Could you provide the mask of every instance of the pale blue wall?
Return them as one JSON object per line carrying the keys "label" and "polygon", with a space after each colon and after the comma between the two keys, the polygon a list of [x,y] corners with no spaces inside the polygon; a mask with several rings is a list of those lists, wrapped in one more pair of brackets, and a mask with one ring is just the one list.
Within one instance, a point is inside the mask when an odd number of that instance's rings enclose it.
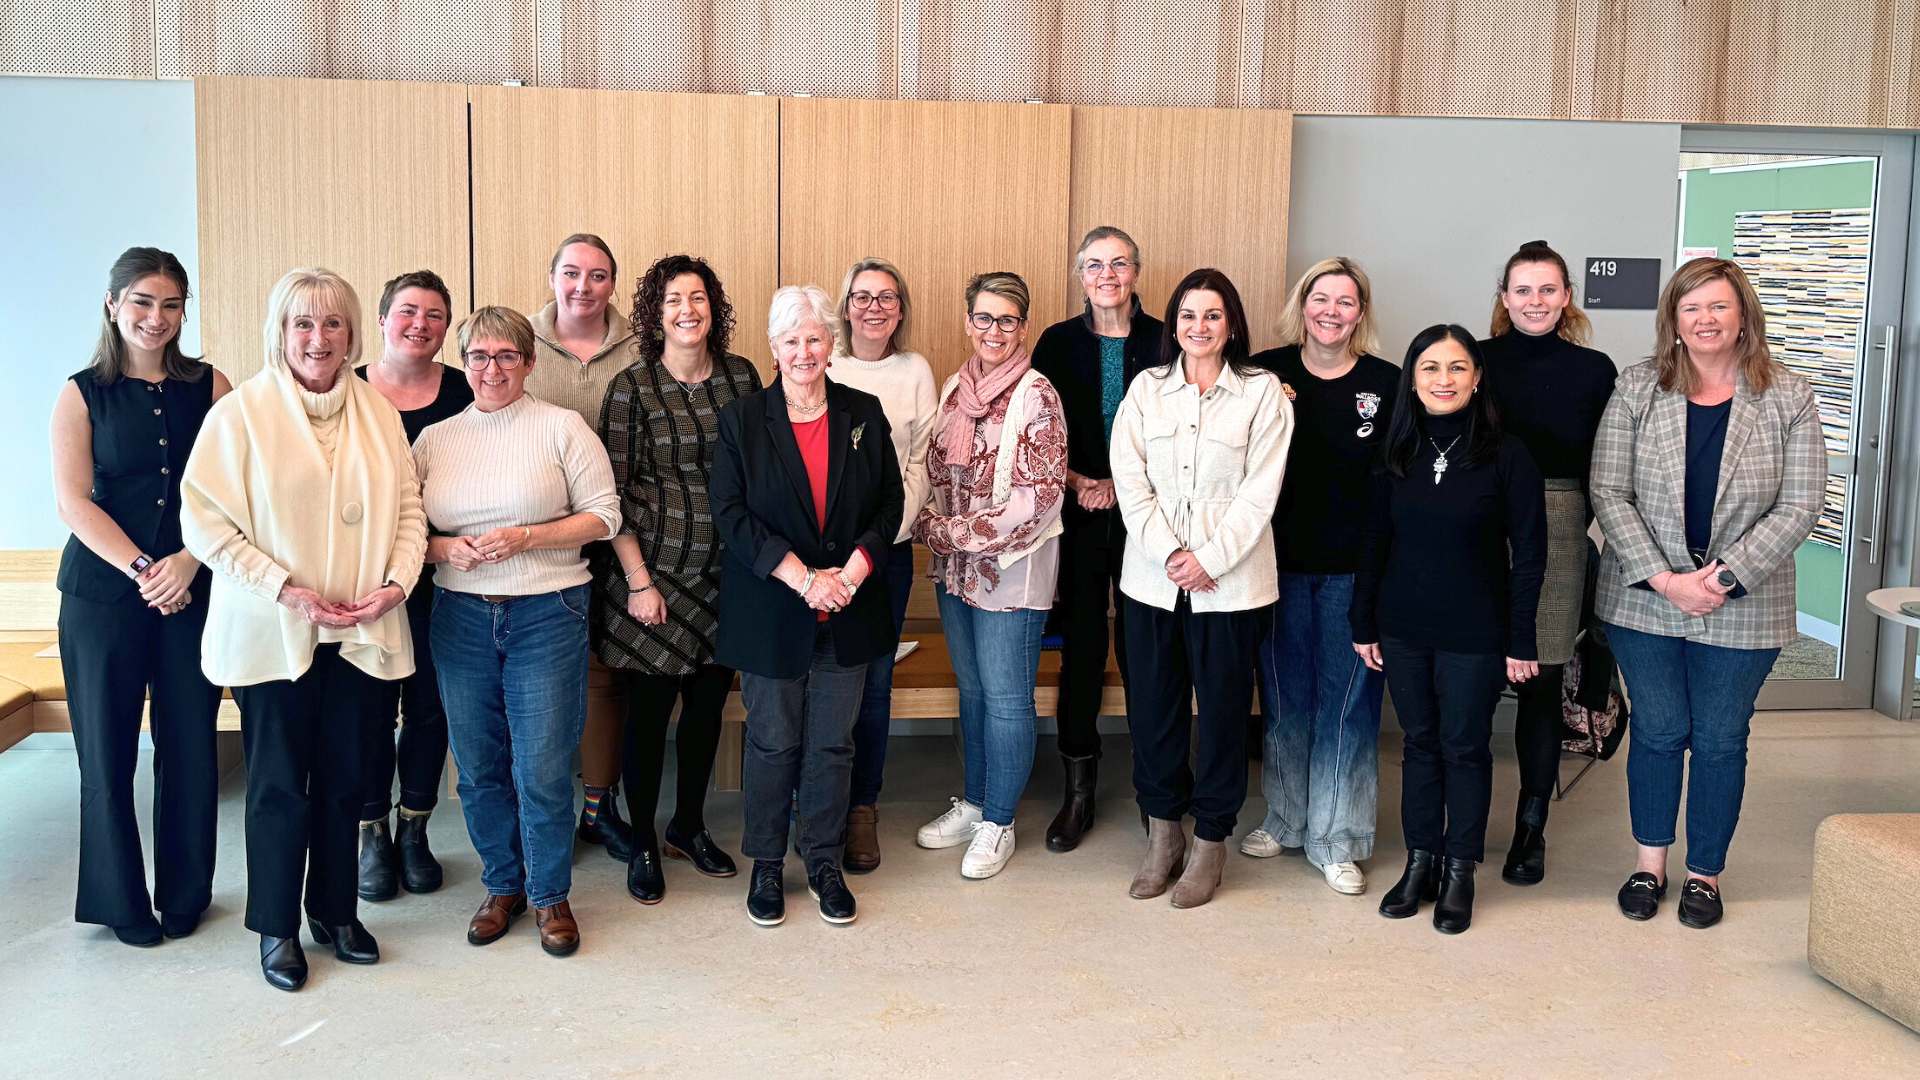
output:
{"label": "pale blue wall", "polygon": [[[64,378],[85,365],[96,337],[107,269],[122,250],[138,244],[174,251],[198,285],[193,85],[186,82],[0,78],[0,146],[5,146],[7,163],[0,171],[0,343],[0,459],[4,464],[5,511],[0,513],[0,549],[58,547],[68,536],[53,512],[48,433],[50,410]],[[192,354],[199,350],[198,304],[190,301],[182,345]]]}

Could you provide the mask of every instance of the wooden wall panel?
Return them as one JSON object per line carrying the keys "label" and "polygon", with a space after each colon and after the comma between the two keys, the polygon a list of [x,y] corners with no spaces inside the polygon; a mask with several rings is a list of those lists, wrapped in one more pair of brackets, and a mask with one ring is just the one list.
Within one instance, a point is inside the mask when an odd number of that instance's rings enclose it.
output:
{"label": "wooden wall panel", "polygon": [[1059,284],[1069,271],[1068,208],[1072,113],[1067,107],[1002,104],[794,99],[781,102],[781,284],[815,283],[835,295],[849,265],[866,255],[888,258],[905,273],[915,303],[908,345],[926,356],[942,382],[970,353],[964,331],[964,285],[971,275],[986,270],[1012,270],[1026,278],[1033,292],[1029,340],[1066,312]]}
{"label": "wooden wall panel", "polygon": [[441,274],[452,290],[456,315],[468,310],[468,242],[466,88],[424,83],[206,78],[196,82],[196,109],[202,342],[208,358],[238,381],[262,366],[261,325],[270,288],[286,270],[320,265],[346,276],[363,300],[364,356],[371,360],[381,354],[375,308],[382,283],[399,273],[425,266]]}
{"label": "wooden wall panel", "polygon": [[708,258],[724,284],[738,320],[731,349],[769,370],[764,320],[777,274],[778,102],[770,98],[475,86],[471,91],[475,295],[481,303],[503,303],[531,314],[551,300],[548,267],[556,242],[572,232],[595,232],[607,240],[620,264],[615,304],[626,315],[642,272],[661,255],[683,252]]}
{"label": "wooden wall panel", "polygon": [[[1275,344],[1273,330],[1280,302],[1285,293],[1292,115],[1281,111],[1093,108],[1074,107],[1071,166],[1070,247],[1094,225],[1116,225],[1126,230],[1142,247],[1143,270],[1137,289],[1143,304],[1156,317],[1163,314],[1171,287],[1190,270],[1209,265],[1225,271],[1242,293],[1256,350]],[[1080,307],[1084,294],[1069,268],[1064,295],[1071,310]]]}

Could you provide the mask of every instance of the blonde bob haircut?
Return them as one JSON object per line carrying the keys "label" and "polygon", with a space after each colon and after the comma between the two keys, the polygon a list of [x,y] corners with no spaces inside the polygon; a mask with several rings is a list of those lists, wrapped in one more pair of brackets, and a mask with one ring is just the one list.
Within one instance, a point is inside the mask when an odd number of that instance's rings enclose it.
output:
{"label": "blonde bob haircut", "polygon": [[1009,271],[992,271],[975,275],[968,283],[965,290],[966,313],[971,314],[977,297],[983,292],[1002,297],[1017,307],[1021,320],[1027,319],[1030,309],[1030,290],[1023,278],[1017,274]]}
{"label": "blonde bob haircut", "polygon": [[490,340],[506,341],[523,356],[523,366],[530,366],[535,358],[535,335],[528,319],[515,309],[495,305],[481,307],[462,319],[457,329],[457,343],[463,358],[473,340]]}
{"label": "blonde bob haircut", "polygon": [[1735,293],[1740,307],[1738,335],[1734,345],[1738,370],[1754,394],[1763,393],[1773,385],[1779,369],[1767,346],[1764,310],[1755,290],[1741,267],[1729,260],[1699,257],[1678,267],[1662,291],[1656,314],[1656,344],[1653,357],[1661,390],[1692,395],[1702,383],[1685,346],[1679,341],[1677,311],[1683,296],[1716,280],[1726,281]]}
{"label": "blonde bob haircut", "polygon": [[1377,327],[1374,319],[1370,279],[1357,263],[1348,257],[1339,256],[1321,260],[1310,267],[1295,283],[1284,302],[1278,321],[1277,333],[1283,345],[1302,345],[1306,337],[1305,302],[1320,279],[1332,275],[1349,277],[1356,285],[1361,307],[1361,316],[1347,342],[1346,351],[1353,357],[1368,354],[1377,355],[1380,348]]}
{"label": "blonde bob haircut", "polygon": [[818,324],[835,340],[839,339],[839,318],[835,313],[832,301],[823,289],[816,285],[809,284],[801,286],[784,286],[777,290],[770,303],[767,332],[770,345],[786,334],[809,323]]}
{"label": "blonde bob haircut", "polygon": [[337,314],[346,321],[350,337],[341,371],[355,367],[362,353],[362,305],[353,287],[340,275],[322,268],[301,268],[289,271],[275,284],[270,292],[263,329],[265,366],[273,370],[288,371],[285,346],[287,320],[293,316]]}
{"label": "blonde bob haircut", "polygon": [[850,299],[855,279],[863,272],[874,271],[888,274],[895,283],[894,291],[899,295],[899,321],[892,333],[887,346],[890,355],[905,350],[912,306],[906,280],[895,265],[886,260],[875,257],[866,257],[854,263],[847,273],[840,291],[837,312],[840,322],[836,334],[836,351],[842,355],[851,356],[850,328],[852,316]]}

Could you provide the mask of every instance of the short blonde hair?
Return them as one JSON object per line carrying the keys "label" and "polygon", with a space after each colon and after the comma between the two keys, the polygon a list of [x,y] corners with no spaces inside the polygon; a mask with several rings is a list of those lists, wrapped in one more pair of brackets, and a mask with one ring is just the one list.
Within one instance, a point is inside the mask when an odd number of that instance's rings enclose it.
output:
{"label": "short blonde hair", "polygon": [[801,286],[784,286],[777,290],[771,301],[768,316],[768,338],[770,345],[783,335],[800,326],[816,322],[838,340],[839,334],[838,319],[831,300],[823,289],[816,285],[809,284]]}
{"label": "short blonde hair", "polygon": [[346,320],[351,339],[342,367],[343,371],[356,366],[362,352],[362,305],[353,287],[340,275],[322,268],[299,268],[287,272],[273,287],[270,293],[263,329],[265,365],[269,368],[288,371],[285,347],[287,318],[297,314],[337,313]]}
{"label": "short blonde hair", "polygon": [[1380,346],[1374,317],[1370,279],[1354,260],[1340,256],[1324,259],[1315,263],[1296,281],[1284,302],[1278,321],[1277,332],[1283,345],[1302,345],[1306,336],[1304,306],[1306,299],[1320,278],[1331,275],[1347,276],[1355,283],[1361,307],[1360,318],[1348,340],[1347,351],[1350,355],[1377,354]]}
{"label": "short blonde hair", "polygon": [[1018,309],[1023,320],[1028,317],[1030,309],[1030,290],[1023,278],[1015,273],[1007,271],[993,271],[975,275],[969,282],[965,291],[966,312],[970,315],[978,295],[983,292],[999,296],[1014,304]]}
{"label": "short blonde hair", "polygon": [[461,320],[457,330],[457,343],[463,357],[474,339],[492,339],[508,341],[528,364],[535,359],[535,335],[528,319],[515,309],[503,306],[482,306]]}
{"label": "short blonde hair", "polygon": [[1697,258],[1677,267],[1660,295],[1656,315],[1656,341],[1653,357],[1661,390],[1691,394],[1699,388],[1699,377],[1685,346],[1678,340],[1677,311],[1681,299],[1687,294],[1718,279],[1730,284],[1741,307],[1738,336],[1735,346],[1739,370],[1754,394],[1768,391],[1777,376],[1779,366],[1772,357],[1766,339],[1765,315],[1758,296],[1742,268],[1733,261],[1715,258]]}
{"label": "short blonde hair", "polygon": [[890,353],[901,352],[906,346],[911,307],[910,296],[906,280],[897,267],[889,261],[875,257],[867,257],[856,262],[847,273],[840,291],[837,312],[840,323],[836,333],[836,350],[843,355],[851,355],[850,330],[850,298],[854,281],[862,272],[873,271],[885,273],[892,277],[899,300],[899,321],[891,336],[887,347]]}

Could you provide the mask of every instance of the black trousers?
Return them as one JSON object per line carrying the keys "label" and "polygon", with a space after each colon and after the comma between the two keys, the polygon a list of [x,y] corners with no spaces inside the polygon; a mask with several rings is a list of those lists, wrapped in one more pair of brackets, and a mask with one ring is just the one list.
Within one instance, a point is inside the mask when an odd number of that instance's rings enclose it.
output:
{"label": "black trousers", "polygon": [[[1194,614],[1184,592],[1171,612],[1123,596],[1126,647],[1134,679],[1128,685],[1129,723],[1133,741],[1134,775],[1138,804],[1150,817],[1176,821],[1191,811],[1198,839],[1221,841],[1231,835],[1248,786],[1247,721],[1253,702],[1256,656],[1268,610]],[[1189,702],[1197,698],[1197,725]]]}
{"label": "black trousers", "polygon": [[260,934],[289,938],[298,934],[303,888],[306,914],[326,925],[340,925],[354,918],[357,899],[357,827],[362,796],[361,765],[364,756],[365,718],[391,694],[388,685],[341,659],[339,645],[316,647],[310,669],[297,680],[281,680],[233,689],[240,706],[248,776],[246,831],[248,893],[245,926]]}
{"label": "black trousers", "polygon": [[[393,807],[392,786],[397,767],[401,808],[424,813],[435,808],[448,749],[447,721],[438,686],[430,640],[433,588],[430,582],[423,580],[406,602],[416,667],[415,673],[402,680],[384,683],[387,693],[378,709],[369,716],[363,775],[365,786],[360,821],[382,820]],[[400,721],[397,748],[394,732],[396,718]]]}
{"label": "black trousers", "polygon": [[[80,922],[122,927],[151,918],[155,909],[168,914],[200,914],[210,905],[215,856],[218,789],[215,722],[221,693],[202,676],[199,642],[206,618],[205,589],[196,582],[194,603],[178,614],[163,617],[135,598],[121,603],[100,603],[62,594],[58,620],[61,663],[81,779],[80,847],[75,919]],[[150,697],[153,756],[154,890],[149,896],[133,790],[143,709]]]}
{"label": "black trousers", "polygon": [[734,679],[733,669],[708,663],[685,676],[663,676],[624,671],[620,673],[626,694],[626,724],[623,775],[630,819],[636,831],[651,837],[657,814],[669,723],[676,701],[681,705],[676,751],[676,802],[671,825],[675,833],[689,835],[704,830],[704,804],[719,743],[722,710]]}
{"label": "black trousers", "polygon": [[1479,862],[1483,857],[1492,785],[1491,720],[1505,677],[1505,659],[1497,654],[1451,653],[1384,636],[1381,645],[1387,686],[1405,736],[1402,769],[1402,826],[1408,848]]}
{"label": "black trousers", "polygon": [[1059,752],[1067,757],[1100,757],[1101,744],[1097,726],[1110,647],[1108,609],[1113,605],[1112,640],[1120,644],[1117,657],[1124,684],[1128,669],[1124,627],[1124,609],[1118,586],[1125,537],[1117,525],[1117,511],[1105,511],[1090,519],[1076,518],[1063,534],[1060,552],[1059,603],[1065,608],[1060,626],[1063,642],[1057,718]]}
{"label": "black trousers", "polygon": [[1515,685],[1517,704],[1515,739],[1522,796],[1551,799],[1558,780],[1563,735],[1562,686],[1564,666],[1542,664],[1537,677]]}

